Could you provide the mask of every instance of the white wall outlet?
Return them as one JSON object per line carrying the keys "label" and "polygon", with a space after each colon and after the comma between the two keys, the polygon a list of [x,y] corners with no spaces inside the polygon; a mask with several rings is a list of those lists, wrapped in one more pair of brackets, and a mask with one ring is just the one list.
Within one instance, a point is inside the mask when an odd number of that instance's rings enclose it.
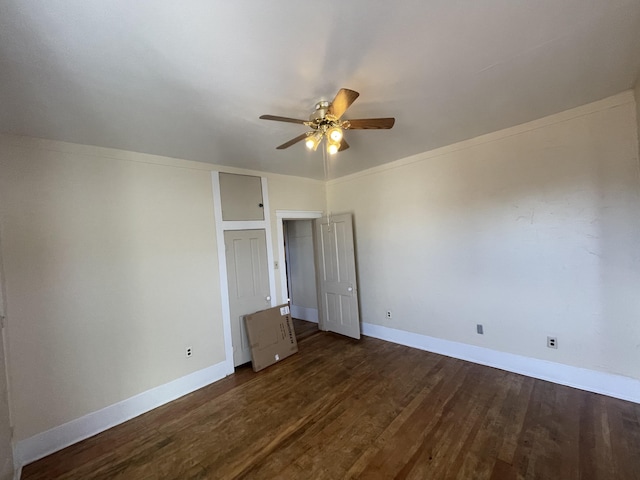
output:
{"label": "white wall outlet", "polygon": [[392,319],[392,313],[390,310],[386,312],[386,318],[388,319]]}
{"label": "white wall outlet", "polygon": [[193,352],[192,349],[192,347],[186,347],[186,357],[191,357]]}
{"label": "white wall outlet", "polygon": [[547,336],[547,347],[550,348],[556,349],[558,348],[557,337]]}

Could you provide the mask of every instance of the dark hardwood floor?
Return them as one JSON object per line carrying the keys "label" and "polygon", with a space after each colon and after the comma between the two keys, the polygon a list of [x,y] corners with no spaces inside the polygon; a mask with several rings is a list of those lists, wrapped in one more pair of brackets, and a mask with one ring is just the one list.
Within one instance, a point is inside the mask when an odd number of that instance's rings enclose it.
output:
{"label": "dark hardwood floor", "polygon": [[319,333],[318,324],[300,319],[292,318],[297,341],[299,342],[315,334]]}
{"label": "dark hardwood floor", "polygon": [[300,352],[256,374],[248,367],[241,368],[232,376],[25,467],[22,479],[335,479],[352,478],[375,479],[599,479],[640,479],[640,409],[639,405],[365,337],[359,342],[321,331],[300,341]]}

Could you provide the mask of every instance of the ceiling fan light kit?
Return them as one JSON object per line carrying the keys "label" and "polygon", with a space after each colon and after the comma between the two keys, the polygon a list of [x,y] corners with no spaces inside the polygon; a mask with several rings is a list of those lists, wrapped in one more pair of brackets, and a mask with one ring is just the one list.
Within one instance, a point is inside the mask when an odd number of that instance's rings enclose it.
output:
{"label": "ceiling fan light kit", "polygon": [[331,140],[335,142],[339,142],[341,141],[343,137],[343,133],[342,128],[335,126],[336,127],[331,127],[327,132],[328,136]]}
{"label": "ceiling fan light kit", "polygon": [[328,137],[327,142],[327,150],[330,155],[333,155],[337,153],[340,147],[340,143],[338,142],[334,142],[330,139]]}
{"label": "ceiling fan light kit", "polygon": [[322,137],[322,136],[321,132],[308,132],[307,137],[307,139],[305,143],[308,149],[315,151],[320,143],[321,143]]}
{"label": "ceiling fan light kit", "polygon": [[321,101],[315,105],[315,110],[310,116],[308,121],[286,117],[270,115],[263,115],[259,117],[261,119],[302,124],[312,129],[311,130],[275,148],[284,149],[304,139],[306,147],[314,152],[318,147],[324,139],[327,151],[331,156],[350,147],[344,138],[344,131],[350,129],[391,129],[395,122],[395,118],[381,118],[349,120],[341,120],[342,116],[349,107],[359,96],[358,92],[348,89],[342,88],[337,94],[333,102]]}

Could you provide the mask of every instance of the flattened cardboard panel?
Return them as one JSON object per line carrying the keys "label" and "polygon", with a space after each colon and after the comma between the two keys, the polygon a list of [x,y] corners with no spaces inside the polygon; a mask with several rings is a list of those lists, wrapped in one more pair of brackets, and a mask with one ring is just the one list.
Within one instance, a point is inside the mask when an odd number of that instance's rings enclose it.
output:
{"label": "flattened cardboard panel", "polygon": [[244,316],[246,329],[251,351],[253,370],[257,372],[297,352],[298,348],[289,305],[285,304]]}

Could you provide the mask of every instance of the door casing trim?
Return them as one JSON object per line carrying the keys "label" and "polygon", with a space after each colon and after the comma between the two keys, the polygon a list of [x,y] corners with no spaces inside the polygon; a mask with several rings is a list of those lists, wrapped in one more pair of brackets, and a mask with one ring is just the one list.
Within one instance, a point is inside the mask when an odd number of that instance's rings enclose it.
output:
{"label": "door casing trim", "polygon": [[224,230],[245,230],[264,229],[266,240],[269,285],[271,300],[271,306],[277,305],[275,282],[273,244],[267,178],[261,176],[264,216],[264,221],[223,221],[222,216],[219,171],[211,171],[213,208],[214,214],[218,257],[224,344],[225,352],[225,371],[226,375],[234,374],[233,343],[231,329],[231,323],[228,282],[226,263],[226,253],[224,235]]}
{"label": "door casing trim", "polygon": [[287,275],[284,263],[285,259],[284,240],[284,233],[283,222],[286,220],[298,220],[322,218],[324,212],[320,211],[283,210],[276,210],[276,223],[279,270],[279,277],[281,289],[280,292],[280,303],[287,303],[289,300],[287,294],[288,289],[287,284]]}

